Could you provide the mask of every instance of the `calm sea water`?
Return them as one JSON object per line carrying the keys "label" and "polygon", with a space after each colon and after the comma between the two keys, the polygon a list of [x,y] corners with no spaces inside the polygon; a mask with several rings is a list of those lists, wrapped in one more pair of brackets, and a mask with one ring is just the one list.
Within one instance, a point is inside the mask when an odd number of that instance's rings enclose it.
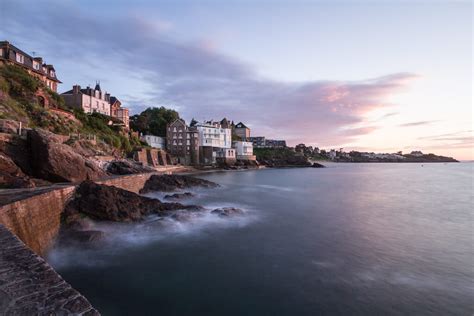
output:
{"label": "calm sea water", "polygon": [[105,315],[470,315],[474,314],[473,185],[473,163],[454,164],[331,164],[327,169],[288,169],[214,173],[200,176],[222,184],[222,188],[194,191],[199,195],[189,202],[209,207],[234,206],[244,209],[246,213],[243,217],[222,219],[210,214],[192,219],[186,223],[150,218],[144,223],[124,225],[100,225],[109,235],[107,244],[99,249],[54,249],[48,259],[66,280],[82,293]]}

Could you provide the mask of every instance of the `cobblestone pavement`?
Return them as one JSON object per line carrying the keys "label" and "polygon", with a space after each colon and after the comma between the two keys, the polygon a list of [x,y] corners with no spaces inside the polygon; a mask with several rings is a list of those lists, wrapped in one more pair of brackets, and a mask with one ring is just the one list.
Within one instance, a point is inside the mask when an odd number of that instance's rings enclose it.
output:
{"label": "cobblestone pavement", "polygon": [[22,243],[18,238],[2,225],[0,225],[0,315],[101,315],[91,305],[85,297],[75,290],[58,275],[49,264]]}

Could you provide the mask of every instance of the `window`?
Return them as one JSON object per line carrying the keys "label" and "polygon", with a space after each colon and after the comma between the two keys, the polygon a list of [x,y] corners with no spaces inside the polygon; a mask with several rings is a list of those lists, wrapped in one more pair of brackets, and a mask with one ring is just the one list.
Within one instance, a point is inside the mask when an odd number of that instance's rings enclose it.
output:
{"label": "window", "polygon": [[24,63],[24,56],[18,53],[16,53],[16,61],[20,63]]}
{"label": "window", "polygon": [[53,77],[55,76],[55,73],[52,69],[50,72],[50,76]]}
{"label": "window", "polygon": [[35,70],[39,70],[40,66],[40,65],[37,61],[33,61],[33,67]]}

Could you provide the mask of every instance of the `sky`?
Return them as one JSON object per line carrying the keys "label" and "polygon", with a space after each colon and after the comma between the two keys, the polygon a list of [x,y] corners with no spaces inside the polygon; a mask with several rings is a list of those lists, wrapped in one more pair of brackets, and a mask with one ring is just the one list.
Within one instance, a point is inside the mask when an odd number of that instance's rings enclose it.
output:
{"label": "sky", "polygon": [[98,80],[102,88],[119,98],[135,115],[148,107],[161,106],[176,109],[184,119],[219,120],[224,117],[250,126],[252,135],[285,140],[291,145],[303,143],[321,148],[388,152],[420,150],[467,160],[474,159],[472,58],[473,32],[472,24],[473,6],[471,1],[381,1],[221,0],[194,1],[188,0],[113,0],[0,0],[0,40],[7,40],[29,53],[33,52],[55,66],[58,77],[63,83],[59,88],[60,92],[70,90],[73,84],[92,85]]}

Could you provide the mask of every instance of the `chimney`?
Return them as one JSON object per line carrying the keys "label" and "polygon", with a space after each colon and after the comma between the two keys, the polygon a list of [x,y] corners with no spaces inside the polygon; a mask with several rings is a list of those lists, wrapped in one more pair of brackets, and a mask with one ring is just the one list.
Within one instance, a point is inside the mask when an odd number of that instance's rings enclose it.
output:
{"label": "chimney", "polygon": [[81,89],[80,85],[74,85],[73,88],[73,94],[79,94],[79,93]]}

